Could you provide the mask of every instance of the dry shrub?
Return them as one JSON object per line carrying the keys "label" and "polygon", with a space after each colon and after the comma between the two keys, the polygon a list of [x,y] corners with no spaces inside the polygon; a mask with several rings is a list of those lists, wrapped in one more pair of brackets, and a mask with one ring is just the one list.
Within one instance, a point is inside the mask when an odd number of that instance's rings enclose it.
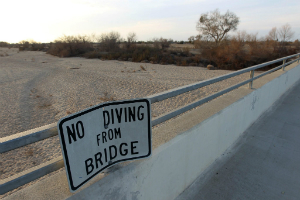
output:
{"label": "dry shrub", "polygon": [[233,41],[229,44],[222,44],[209,49],[206,49],[202,54],[204,57],[211,61],[210,64],[217,66],[222,69],[233,69],[237,70],[246,67],[247,60],[249,59],[249,56],[242,47],[243,47],[241,43],[234,41]]}
{"label": "dry shrub", "polygon": [[99,97],[100,100],[104,102],[111,101],[115,101],[116,99],[114,95],[110,95],[106,90],[103,94],[105,95],[103,97]]}
{"label": "dry shrub", "polygon": [[132,61],[135,62],[140,62],[144,60],[150,60],[156,62],[158,62],[160,59],[161,55],[161,51],[159,49],[151,47],[145,46],[136,46],[135,49],[130,49],[132,50],[127,52],[130,54],[131,54]]}
{"label": "dry shrub", "polygon": [[162,38],[153,38],[153,44],[155,48],[164,50],[170,46],[170,45],[173,41],[172,39],[168,39],[164,38],[160,37]]}
{"label": "dry shrub", "polygon": [[144,69],[146,68],[141,65],[140,66],[141,70],[146,71],[148,70]]}
{"label": "dry shrub", "polygon": [[120,52],[114,52],[116,53],[111,53],[102,55],[101,58],[104,59],[111,60],[115,60],[119,59],[122,55],[122,53]]}
{"label": "dry shrub", "polygon": [[0,57],[3,57],[8,56],[10,55],[6,52],[5,52],[1,54],[0,53]]}
{"label": "dry shrub", "polygon": [[82,55],[88,52],[93,50],[93,46],[92,43],[87,36],[80,36],[82,35],[74,36],[68,36],[64,35],[64,36],[54,41],[54,42],[50,47],[47,53],[57,56],[62,57],[69,57]]}
{"label": "dry shrub", "polygon": [[214,44],[216,43],[209,41],[202,40],[201,38],[199,39],[194,41],[194,47],[197,49],[208,49],[216,45]]}
{"label": "dry shrub", "polygon": [[[210,45],[203,46],[202,57],[209,60],[211,65],[212,64],[216,66],[221,69],[236,70],[248,67],[266,62],[282,57],[295,53],[295,49],[289,47],[285,44],[281,42],[264,40],[258,40],[255,34],[248,34],[245,32],[239,32],[229,40],[225,41],[218,45]],[[275,64],[264,69],[266,70],[271,68],[275,66]],[[200,44],[204,44],[204,42],[199,42]]]}
{"label": "dry shrub", "polygon": [[192,62],[197,63],[197,64],[201,62],[202,61],[201,56],[202,55],[196,55],[192,57]]}
{"label": "dry shrub", "polygon": [[72,114],[72,112],[68,110],[67,109],[66,114],[68,114],[68,115]]}
{"label": "dry shrub", "polygon": [[163,53],[160,59],[160,63],[165,64],[174,64],[175,62],[175,58],[174,60],[175,57],[168,53]]}
{"label": "dry shrub", "polygon": [[53,105],[50,103],[43,103],[39,105],[38,108],[43,109],[47,108]]}
{"label": "dry shrub", "polygon": [[300,52],[300,42],[297,38],[297,40],[295,40],[293,44],[297,52]]}
{"label": "dry shrub", "polygon": [[184,52],[187,56],[189,54],[190,50],[188,47],[184,47],[183,49],[182,47],[182,52]]}
{"label": "dry shrub", "polygon": [[9,45],[9,43],[8,42],[0,41],[0,47],[8,47]]}
{"label": "dry shrub", "polygon": [[[71,57],[71,53],[69,49],[62,49],[58,52],[57,52],[56,56],[63,57]],[[51,54],[52,50],[51,52],[51,49],[49,53]]]}
{"label": "dry shrub", "polygon": [[19,51],[25,51],[23,50],[30,51],[41,51],[45,49],[46,45],[46,44],[34,41],[35,40],[23,40],[18,43],[19,45]]}
{"label": "dry shrub", "polygon": [[[19,42],[20,47],[23,47],[24,50],[28,50],[30,45],[30,42],[26,40],[23,40]],[[31,41],[34,42],[36,41]]]}
{"label": "dry shrub", "polygon": [[39,51],[44,50],[45,46],[45,44],[34,42],[35,43],[31,43],[31,47],[30,50],[33,51]]}
{"label": "dry shrub", "polygon": [[132,32],[130,32],[127,36],[127,41],[124,42],[123,47],[123,48],[127,49],[134,48],[136,47],[136,43],[137,39],[136,33]]}
{"label": "dry shrub", "polygon": [[188,65],[186,60],[182,60],[181,62],[181,66],[187,66]]}
{"label": "dry shrub", "polygon": [[119,50],[120,48],[120,43],[122,40],[122,39],[119,33],[113,31],[109,33],[105,33],[101,35],[98,41],[100,43],[99,45],[99,49],[102,51],[111,52],[115,52]]}
{"label": "dry shrub", "polygon": [[86,58],[100,58],[104,55],[106,55],[102,53],[104,52],[95,51],[91,51],[84,54],[85,59]]}
{"label": "dry shrub", "polygon": [[25,153],[26,156],[33,156],[34,152],[33,149],[29,148],[31,149],[26,150]]}

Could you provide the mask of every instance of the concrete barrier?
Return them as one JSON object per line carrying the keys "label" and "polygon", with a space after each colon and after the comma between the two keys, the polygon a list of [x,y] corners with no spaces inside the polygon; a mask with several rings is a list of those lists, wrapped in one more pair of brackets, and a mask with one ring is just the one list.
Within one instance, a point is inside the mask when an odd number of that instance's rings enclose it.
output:
{"label": "concrete barrier", "polygon": [[100,175],[94,183],[72,195],[68,190],[66,177],[64,171],[17,192],[4,199],[117,199],[174,199],[218,158],[221,157],[223,152],[232,146],[248,127],[253,123],[267,110],[290,88],[300,79],[300,66],[295,63],[286,67],[286,71],[277,71],[254,82],[253,91],[245,88],[249,86],[244,86],[220,97],[210,102],[159,127],[155,132],[163,131],[168,128],[172,131],[176,132],[177,136],[155,149],[152,156],[148,159],[141,160],[128,163],[124,166],[118,165],[113,168],[106,176]]}

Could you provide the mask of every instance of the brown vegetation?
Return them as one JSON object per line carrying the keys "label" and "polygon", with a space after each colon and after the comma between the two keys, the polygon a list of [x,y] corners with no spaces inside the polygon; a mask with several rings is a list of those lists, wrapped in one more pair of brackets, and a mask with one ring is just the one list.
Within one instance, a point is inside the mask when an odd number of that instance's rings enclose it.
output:
{"label": "brown vegetation", "polygon": [[23,40],[19,42],[19,51],[26,51],[24,50],[31,51],[44,51],[46,46],[46,44],[37,42],[33,40]]}
{"label": "brown vegetation", "polygon": [[79,35],[77,36],[68,36],[64,35],[64,36],[56,40],[51,44],[49,49],[47,53],[57,56],[62,57],[64,57],[79,56],[84,54],[93,50],[93,46],[92,43],[88,37]]}
{"label": "brown vegetation", "polygon": [[103,97],[99,97],[100,100],[104,102],[112,101],[116,101],[117,100],[115,96],[114,95],[110,95],[106,90],[103,94]]}
{"label": "brown vegetation", "polygon": [[221,69],[233,69],[237,70],[272,60],[289,55],[297,53],[300,49],[299,48],[292,48],[291,43],[287,43],[279,42],[271,40],[258,40],[256,34],[248,34],[245,32],[239,32],[231,38],[231,40],[224,41],[218,46],[204,44],[205,49],[203,51],[202,56],[207,59],[211,61],[211,63]]}
{"label": "brown vegetation", "polygon": [[126,41],[122,40],[117,32],[112,32],[108,34],[103,34],[99,40],[99,43],[92,48],[92,43],[88,40],[78,39],[77,37],[65,36],[63,40],[57,40],[49,49],[48,53],[62,57],[75,56],[82,56],[88,58],[96,58],[104,60],[113,60],[139,62],[157,64],[172,64],[180,66],[202,66],[206,67],[209,63],[215,68],[221,69],[236,70],[265,62],[296,53],[300,48],[300,43],[298,40],[293,43],[273,41],[269,36],[264,39],[257,40],[257,34],[249,34],[244,31],[237,33],[229,39],[224,40],[216,45],[215,41],[205,41],[199,36],[190,38],[190,42],[193,42],[195,47],[201,50],[201,54],[197,55],[191,53],[190,47],[174,48],[169,48],[171,41],[163,38],[157,39],[153,39],[152,43],[137,44],[135,41],[135,34],[131,34]]}
{"label": "brown vegetation", "polygon": [[[209,65],[208,69],[218,69],[237,70],[265,62],[296,53],[300,51],[300,43],[297,39],[295,42],[289,42],[295,33],[291,31],[291,27],[287,24],[278,29],[276,27],[272,28],[267,36],[262,39],[258,39],[256,34],[249,34],[244,31],[239,31],[234,35],[230,37],[226,34],[231,30],[235,30],[239,21],[237,16],[230,12],[225,13],[225,15],[221,15],[218,10],[212,11],[214,12],[202,14],[198,23],[198,28],[203,35],[192,36],[188,38],[189,42],[175,42],[171,39],[159,38],[155,38],[151,41],[145,42],[141,41],[137,42],[137,37],[135,33],[129,33],[125,41],[118,32],[112,32],[103,34],[98,37],[95,34],[90,36],[83,35],[73,36],[64,36],[56,40],[49,45],[36,42],[32,40],[28,41],[21,41],[19,44],[19,51],[30,50],[42,50],[54,56],[64,57],[81,56],[87,58],[95,58],[103,60],[116,60],[166,65],[171,64],[179,66],[198,66],[205,67]],[[215,27],[216,32],[209,32],[207,26],[217,20],[227,19],[231,19],[224,24],[220,23],[219,27]],[[1,46],[8,46],[9,44],[5,42],[0,42]],[[220,37],[214,36],[222,34]],[[144,72],[143,66],[140,67]],[[5,54],[0,54],[1,57]],[[223,30],[225,26],[226,30]],[[32,61],[35,61],[33,57]]]}
{"label": "brown vegetation", "polygon": [[0,42],[0,47],[8,47],[9,45],[9,43],[1,41]]}

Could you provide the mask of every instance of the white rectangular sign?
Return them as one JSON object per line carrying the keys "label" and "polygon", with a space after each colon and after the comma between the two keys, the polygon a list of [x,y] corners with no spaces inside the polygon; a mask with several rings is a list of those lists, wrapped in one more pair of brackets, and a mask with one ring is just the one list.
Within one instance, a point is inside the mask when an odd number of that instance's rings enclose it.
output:
{"label": "white rectangular sign", "polygon": [[70,188],[70,191],[74,192],[80,187],[106,168],[120,162],[148,157],[151,155],[151,116],[150,101],[146,99],[133,100],[105,103],[90,108],[63,118],[58,123],[58,130],[68,179]]}

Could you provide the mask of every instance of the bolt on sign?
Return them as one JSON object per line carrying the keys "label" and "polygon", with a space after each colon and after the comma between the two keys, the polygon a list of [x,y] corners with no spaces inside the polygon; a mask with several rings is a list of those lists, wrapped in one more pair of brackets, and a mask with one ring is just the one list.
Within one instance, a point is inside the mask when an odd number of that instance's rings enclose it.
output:
{"label": "bolt on sign", "polygon": [[117,163],[125,161],[149,157],[151,154],[151,114],[150,101],[147,99],[138,99],[134,100],[111,102],[98,105],[68,116],[61,119],[58,123],[58,129],[68,180],[71,193],[75,191],[105,169]]}

